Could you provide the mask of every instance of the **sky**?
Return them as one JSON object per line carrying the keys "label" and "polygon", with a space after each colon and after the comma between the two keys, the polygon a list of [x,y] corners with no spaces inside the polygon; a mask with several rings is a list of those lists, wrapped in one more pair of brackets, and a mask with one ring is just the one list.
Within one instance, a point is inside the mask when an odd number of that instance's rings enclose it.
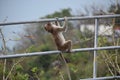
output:
{"label": "sky", "polygon": [[107,7],[108,4],[109,6],[110,0],[0,0],[0,22],[4,20],[6,16],[7,17],[8,17],[7,21],[9,22],[14,21],[23,21],[27,20],[27,21],[31,20],[35,20],[48,14],[54,13],[56,11],[60,11],[62,9],[66,8],[70,8],[72,9],[74,13],[78,10],[83,10],[83,7],[91,5],[101,5]]}
{"label": "sky", "polygon": [[[91,5],[102,6],[103,8],[107,8],[113,0],[0,0],[0,22],[3,22],[6,17],[8,17],[7,20],[7,22],[12,22],[25,21],[36,20],[49,14],[51,14],[55,12],[56,11],[60,11],[62,9],[66,8],[70,8],[72,9],[72,13],[76,14],[78,10],[79,11],[83,11],[84,9],[84,7],[89,7]],[[11,39],[10,38],[15,36],[16,35],[12,34],[15,30],[17,32],[21,32],[21,29],[18,24],[18,27],[9,26],[3,27],[2,27],[4,35],[5,33],[5,35],[6,40],[7,39]],[[12,45],[13,45],[13,41],[12,43],[11,41],[7,43],[9,45],[7,46]],[[2,45],[1,41],[0,43],[0,47]]]}

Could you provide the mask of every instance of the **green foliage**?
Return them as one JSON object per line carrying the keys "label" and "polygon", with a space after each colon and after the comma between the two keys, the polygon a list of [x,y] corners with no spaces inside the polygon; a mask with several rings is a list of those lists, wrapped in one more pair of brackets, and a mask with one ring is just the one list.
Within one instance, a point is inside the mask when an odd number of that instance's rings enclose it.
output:
{"label": "green foliage", "polygon": [[17,66],[16,64],[16,71],[20,72],[24,70],[23,69],[22,65],[18,64]]}
{"label": "green foliage", "polygon": [[2,79],[2,75],[3,77],[2,73],[3,75],[3,65],[2,64],[4,63],[0,62],[0,79]]}
{"label": "green foliage", "polygon": [[14,80],[28,80],[29,79],[29,75],[28,74],[20,73],[18,72],[14,78],[11,79]]}
{"label": "green foliage", "polygon": [[67,9],[62,9],[60,12],[56,11],[55,13],[45,16],[48,18],[59,17],[63,17],[65,16],[69,17],[73,15],[70,13],[71,9],[69,8]]}
{"label": "green foliage", "polygon": [[38,68],[36,67],[34,67],[30,70],[34,73],[36,73],[38,70]]}

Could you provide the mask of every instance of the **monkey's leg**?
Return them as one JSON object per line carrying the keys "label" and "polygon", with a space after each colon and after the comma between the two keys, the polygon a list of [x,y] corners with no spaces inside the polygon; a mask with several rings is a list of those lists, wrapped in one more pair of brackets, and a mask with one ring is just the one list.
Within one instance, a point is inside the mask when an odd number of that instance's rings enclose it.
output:
{"label": "monkey's leg", "polygon": [[69,68],[65,59],[62,53],[62,52],[59,54],[66,66],[66,68],[69,80],[71,80],[71,76],[70,73]]}
{"label": "monkey's leg", "polygon": [[68,51],[66,52],[71,52],[72,48],[72,42],[73,41],[69,40],[65,42],[63,46],[64,49]]}

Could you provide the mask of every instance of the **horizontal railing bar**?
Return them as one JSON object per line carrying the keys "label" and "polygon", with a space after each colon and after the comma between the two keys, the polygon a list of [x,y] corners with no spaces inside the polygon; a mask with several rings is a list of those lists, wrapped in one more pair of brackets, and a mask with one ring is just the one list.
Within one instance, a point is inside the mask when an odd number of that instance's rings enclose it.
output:
{"label": "horizontal railing bar", "polygon": [[[103,18],[113,18],[117,17],[115,18],[120,17],[120,14],[115,14],[117,15],[105,15],[93,16],[89,16],[75,17],[67,17],[68,20],[79,20],[90,19]],[[56,21],[56,19],[55,18],[51,18],[49,19],[42,19],[34,21],[28,21],[14,22],[10,22],[0,23],[0,26],[11,25],[24,24],[34,23],[47,22],[51,21],[50,22],[52,21]],[[63,21],[65,19],[63,18],[59,18],[59,21]]]}
{"label": "horizontal railing bar", "polygon": [[107,77],[103,77],[93,78],[83,79],[79,79],[82,80],[107,80],[116,79],[120,79],[120,76],[109,76]]}
{"label": "horizontal railing bar", "polygon": [[[2,55],[1,54],[0,59],[11,58],[23,57],[36,56],[42,55],[53,54],[59,54],[61,52],[59,51],[44,51],[46,52],[41,52],[27,53],[22,53],[16,54],[6,55]],[[73,48],[72,53],[78,52],[91,51],[98,50],[102,50],[115,49],[119,49],[120,47],[120,46],[110,46],[108,47],[102,47],[92,48],[88,48],[74,49]]]}

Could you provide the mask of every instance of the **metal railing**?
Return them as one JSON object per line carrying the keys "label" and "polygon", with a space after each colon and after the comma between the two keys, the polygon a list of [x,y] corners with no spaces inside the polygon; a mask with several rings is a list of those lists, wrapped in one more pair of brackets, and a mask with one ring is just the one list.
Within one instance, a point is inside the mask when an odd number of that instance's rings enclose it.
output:
{"label": "metal railing", "polygon": [[[108,15],[94,16],[79,17],[67,17],[67,18],[69,21],[74,20],[82,20],[91,19],[95,19],[95,27],[94,42],[94,48],[88,48],[74,49],[72,50],[73,54],[74,52],[87,51],[94,51],[94,55],[93,68],[93,78],[87,80],[97,80],[110,79],[120,78],[120,76],[106,77],[101,77],[97,78],[97,59],[96,61],[97,51],[100,50],[115,49],[120,49],[120,46],[113,46],[101,47],[97,47],[98,41],[98,19],[103,18],[117,18],[119,17],[120,19],[120,15],[119,14],[117,15]],[[2,55],[1,54],[0,59],[11,58],[24,57],[35,56],[42,55],[53,54],[57,54],[61,52],[59,51],[48,51],[44,52],[41,52],[27,53],[14,54],[10,55]],[[0,26],[11,25],[23,24],[36,23],[47,22],[56,21],[56,19],[54,18],[50,18],[52,19],[42,19],[35,21],[30,21],[16,22],[12,22],[0,23]],[[63,21],[65,19],[63,18],[59,18],[59,21]],[[88,79],[84,79],[86,80]]]}
{"label": "metal railing", "polygon": [[[0,26],[11,25],[24,24],[36,23],[40,23],[43,22],[41,23],[46,22],[56,21],[56,18],[51,18],[49,19],[42,19],[34,21],[28,21],[14,22],[10,22],[0,23]],[[77,17],[67,17],[67,20],[71,21],[74,20],[80,20],[93,19],[106,18],[115,18],[120,17],[119,13],[118,15],[109,15],[95,16],[91,16]],[[59,18],[59,21],[64,21],[64,18]]]}

